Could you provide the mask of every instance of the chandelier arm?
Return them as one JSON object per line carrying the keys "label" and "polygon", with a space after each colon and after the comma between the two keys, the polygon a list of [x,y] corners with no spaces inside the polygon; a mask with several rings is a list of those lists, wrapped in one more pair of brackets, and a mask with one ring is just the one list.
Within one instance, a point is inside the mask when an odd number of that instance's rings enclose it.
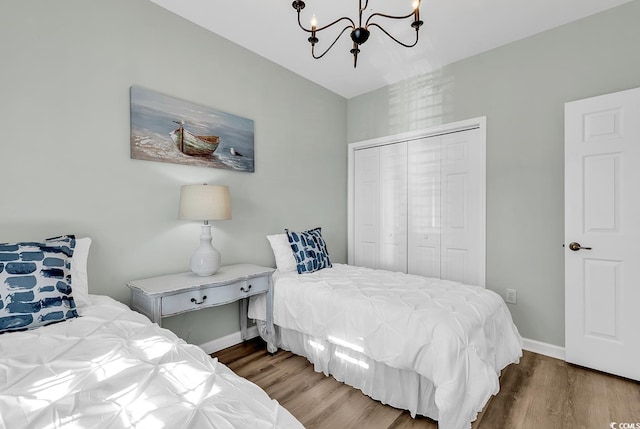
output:
{"label": "chandelier arm", "polygon": [[324,26],[315,29],[308,29],[303,26],[301,22],[300,16],[300,12],[298,12],[298,23],[300,28],[304,31],[309,33],[322,31],[323,30],[332,26],[343,20],[348,20],[351,24],[352,25],[348,28],[355,28],[355,24],[353,20],[351,18],[347,17],[342,17]]}
{"label": "chandelier arm", "polygon": [[[340,18],[335,20],[329,24],[326,25],[315,29],[316,32],[321,31],[334,25],[343,20],[348,20],[346,21],[350,22],[350,26],[346,27],[347,28],[355,28],[355,24],[353,20],[351,18],[347,17],[342,17]],[[342,34],[345,30],[344,30],[340,33]]]}
{"label": "chandelier arm", "polygon": [[[362,27],[362,13],[368,8],[368,4],[369,0],[365,0],[365,3],[363,7],[362,2],[362,0],[359,0],[358,19],[358,23],[359,27]],[[366,28],[366,23],[365,26]]]}
{"label": "chandelier arm", "polygon": [[370,26],[374,26],[378,28],[390,38],[393,40],[397,43],[403,46],[408,48],[413,47],[418,43],[418,39],[419,35],[418,29],[416,29],[416,37],[415,41],[411,44],[407,44],[400,41],[394,37],[392,35],[379,25],[375,23],[372,23],[368,25]]}
{"label": "chandelier arm", "polygon": [[315,54],[314,49],[316,44],[312,44],[312,57],[315,59],[319,59],[323,57],[335,44],[345,31],[352,28],[351,26],[346,26],[342,30],[331,44],[321,55],[317,56]]}
{"label": "chandelier arm", "polygon": [[[415,10],[410,13],[404,16],[394,16],[386,14],[380,13],[374,13],[368,17],[366,22],[365,27],[369,25],[370,25],[370,21],[373,17],[378,16],[390,19],[397,19],[401,20],[402,19],[406,19],[412,16],[415,16]],[[376,26],[380,27],[379,25]]]}

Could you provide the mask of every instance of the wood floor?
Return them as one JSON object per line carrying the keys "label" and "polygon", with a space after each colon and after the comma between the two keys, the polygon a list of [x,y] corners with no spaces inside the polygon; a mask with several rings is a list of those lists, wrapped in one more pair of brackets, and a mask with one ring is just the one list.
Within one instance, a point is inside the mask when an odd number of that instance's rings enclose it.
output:
{"label": "wood floor", "polygon": [[[563,361],[525,351],[520,363],[506,368],[502,373],[500,393],[492,398],[472,426],[473,429],[609,429],[612,422],[627,423],[640,424],[640,383],[567,364]],[[257,384],[293,414],[307,428],[337,428],[398,429],[402,428],[437,429],[437,422],[423,417],[412,419],[408,413],[374,401],[361,392],[314,371],[312,366],[306,359],[281,350],[270,356],[263,342],[259,338],[212,354],[235,372]]]}

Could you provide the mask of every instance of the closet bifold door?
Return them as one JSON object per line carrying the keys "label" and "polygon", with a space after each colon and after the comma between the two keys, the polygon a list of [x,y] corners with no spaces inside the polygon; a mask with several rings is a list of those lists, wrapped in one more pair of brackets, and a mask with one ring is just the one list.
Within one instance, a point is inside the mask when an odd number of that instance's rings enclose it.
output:
{"label": "closet bifold door", "polygon": [[476,129],[442,135],[441,146],[441,195],[442,212],[441,263],[441,278],[481,286],[485,286],[485,259],[484,255],[485,239],[485,166],[484,148],[480,143],[480,131]]}
{"label": "closet bifold door", "polygon": [[485,286],[485,207],[486,185],[485,157],[486,135],[483,121],[476,127],[452,130],[426,136],[411,136],[405,139],[356,143],[353,155],[352,192],[350,224],[354,231],[350,243],[350,261],[356,265],[458,281],[472,285]]}
{"label": "closet bifold door", "polygon": [[353,265],[374,268],[378,268],[379,252],[379,232],[380,228],[379,218],[380,168],[379,147],[357,150],[354,154],[354,244],[353,248],[354,254]]}
{"label": "closet bifold door", "polygon": [[484,286],[484,180],[484,148],[479,142],[480,130],[473,129],[408,141],[408,273],[457,281],[468,284]]}
{"label": "closet bifold door", "polygon": [[408,142],[408,273],[437,278],[441,277],[440,258],[442,216],[441,211],[441,182],[440,175],[441,153],[441,136],[423,138]]}
{"label": "closet bifold door", "polygon": [[407,272],[407,142],[400,142],[395,144],[385,145],[380,147],[380,232],[379,240],[380,248],[378,268],[398,272]]}
{"label": "closet bifold door", "polygon": [[403,272],[407,272],[407,142],[393,144],[359,150],[355,154],[355,166],[354,183],[355,187],[354,206],[354,265]]}

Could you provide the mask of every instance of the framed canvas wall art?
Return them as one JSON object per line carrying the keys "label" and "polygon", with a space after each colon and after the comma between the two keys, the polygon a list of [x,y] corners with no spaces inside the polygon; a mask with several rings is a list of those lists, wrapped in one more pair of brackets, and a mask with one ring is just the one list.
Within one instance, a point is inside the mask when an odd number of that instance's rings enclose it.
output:
{"label": "framed canvas wall art", "polygon": [[254,121],[249,119],[176,98],[137,86],[132,86],[130,91],[131,137],[131,158],[155,161],[234,170],[254,173]]}

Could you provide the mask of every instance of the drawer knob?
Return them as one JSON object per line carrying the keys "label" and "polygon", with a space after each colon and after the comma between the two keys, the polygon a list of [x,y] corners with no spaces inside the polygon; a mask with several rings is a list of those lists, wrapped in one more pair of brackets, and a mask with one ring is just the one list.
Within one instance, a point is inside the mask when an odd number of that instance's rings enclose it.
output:
{"label": "drawer knob", "polygon": [[195,298],[191,298],[191,302],[196,304],[199,305],[204,303],[204,302],[207,298],[206,294],[205,296],[203,296],[202,300],[198,302]]}
{"label": "drawer knob", "polygon": [[250,285],[249,283],[248,288],[245,289],[245,287],[241,287],[241,291],[246,293],[250,291],[252,287],[251,283]]}

